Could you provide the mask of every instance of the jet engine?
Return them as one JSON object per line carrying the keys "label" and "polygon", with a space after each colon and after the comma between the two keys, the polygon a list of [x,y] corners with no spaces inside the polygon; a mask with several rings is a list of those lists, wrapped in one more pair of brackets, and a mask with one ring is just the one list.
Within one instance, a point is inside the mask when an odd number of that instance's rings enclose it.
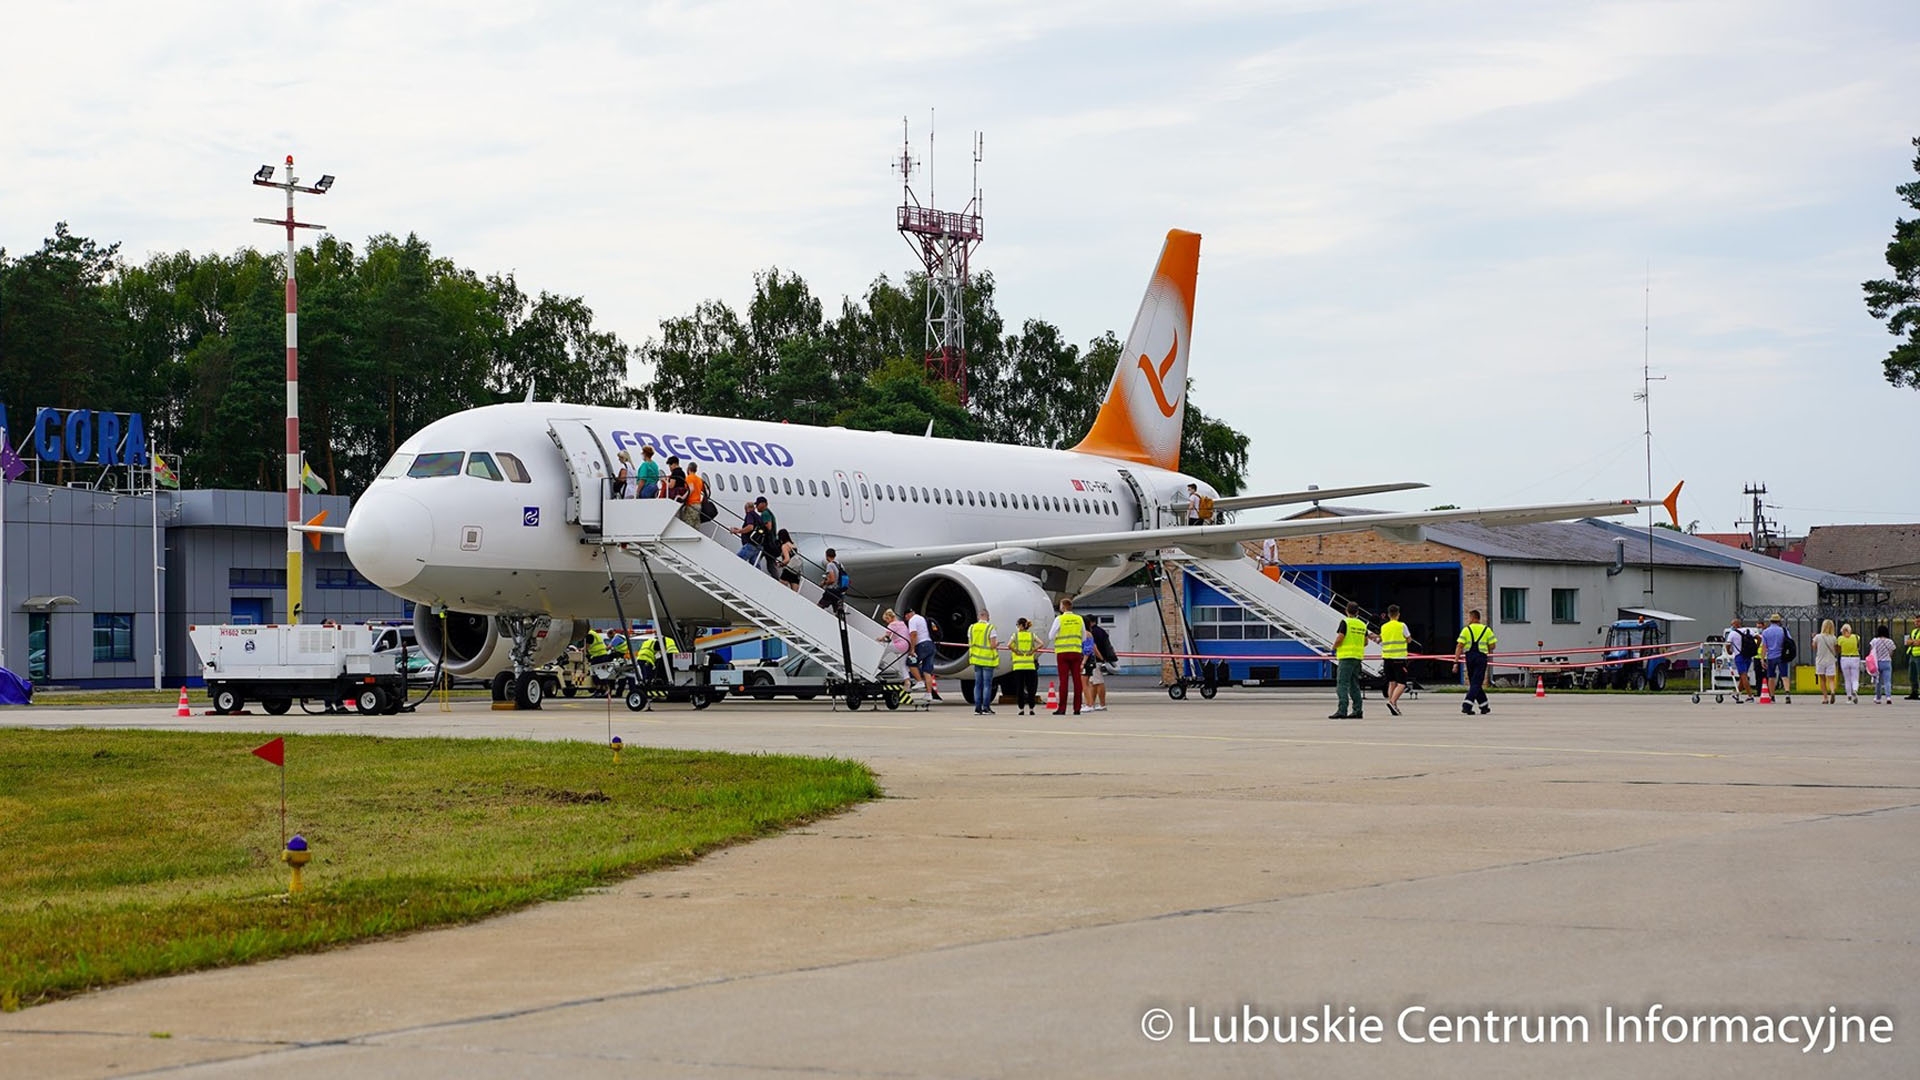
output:
{"label": "jet engine", "polygon": [[[445,612],[444,619],[424,605],[416,605],[414,622],[416,642],[429,658],[454,677],[485,680],[500,672],[510,670],[513,639],[505,621],[497,617],[453,611]],[[535,629],[538,638],[529,659],[534,667],[558,659],[569,642],[588,633],[588,624],[584,620],[538,618]]]}
{"label": "jet engine", "polygon": [[1011,638],[1018,617],[1030,618],[1044,646],[1054,613],[1053,602],[1034,577],[1020,572],[962,564],[930,568],[911,579],[898,595],[897,610],[911,609],[937,621],[941,629],[936,654],[936,673],[944,675],[958,674],[968,665],[967,632],[981,610],[986,610],[1003,646]]}

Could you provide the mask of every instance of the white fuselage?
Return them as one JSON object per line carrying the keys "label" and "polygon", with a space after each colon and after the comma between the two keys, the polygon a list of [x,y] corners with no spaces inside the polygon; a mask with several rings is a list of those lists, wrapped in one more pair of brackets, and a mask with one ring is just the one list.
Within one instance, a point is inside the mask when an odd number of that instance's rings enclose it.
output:
{"label": "white fuselage", "polygon": [[[759,421],[536,402],[488,406],[438,420],[407,440],[360,499],[345,530],[348,555],[368,580],[417,603],[476,613],[614,617],[609,561],[629,617],[643,594],[633,589],[637,559],[584,542],[566,461],[548,431],[551,420],[585,420],[600,435],[609,458],[624,448],[638,464],[641,446],[652,445],[664,471],[669,454],[698,465],[725,524],[738,524],[745,505],[761,495],[814,566],[829,546],[845,553],[868,548],[896,549],[1111,532],[1185,523],[1189,475],[1075,452]],[[712,618],[721,613],[698,590],[661,577],[661,591],[676,618]],[[885,601],[910,575],[864,574],[853,592]],[[467,454],[453,475],[408,475],[423,454]],[[1100,565],[1074,578],[1081,593],[1109,584],[1133,568],[1121,562]],[[525,468],[517,480],[502,456],[509,455]],[[491,468],[475,463],[475,454],[488,454]]]}

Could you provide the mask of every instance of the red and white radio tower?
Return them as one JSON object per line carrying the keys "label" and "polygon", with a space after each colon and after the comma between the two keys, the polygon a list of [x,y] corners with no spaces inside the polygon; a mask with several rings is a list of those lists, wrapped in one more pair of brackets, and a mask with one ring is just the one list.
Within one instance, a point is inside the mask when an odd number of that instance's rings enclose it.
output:
{"label": "red and white radio tower", "polygon": [[[903,117],[903,150],[895,165],[903,179],[903,201],[897,212],[897,229],[919,256],[928,280],[925,339],[925,367],[935,378],[955,386],[961,405],[968,403],[964,306],[964,291],[969,282],[969,258],[983,238],[978,166],[982,159],[983,137],[978,131],[973,136],[973,197],[961,213],[944,212],[919,202],[910,184],[916,163],[911,155],[906,122]],[[930,120],[929,163],[932,155],[933,131]],[[928,204],[933,204],[933,188],[929,177]]]}

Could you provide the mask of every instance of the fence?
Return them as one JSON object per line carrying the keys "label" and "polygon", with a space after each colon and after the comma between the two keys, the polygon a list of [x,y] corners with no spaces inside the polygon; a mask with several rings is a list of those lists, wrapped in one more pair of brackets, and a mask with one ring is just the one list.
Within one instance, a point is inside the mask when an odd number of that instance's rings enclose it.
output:
{"label": "fence", "polygon": [[[1894,643],[1894,682],[1896,693],[1910,692],[1905,644],[1907,634],[1920,620],[1920,611],[1889,609],[1887,605],[1854,605],[1779,607],[1774,608],[1742,605],[1737,612],[1748,627],[1764,627],[1773,614],[1778,614],[1797,646],[1796,666],[1811,667],[1814,657],[1813,640],[1825,619],[1833,619],[1836,634],[1842,626],[1849,624],[1860,638],[1863,655],[1878,626],[1886,626]],[[1724,632],[1724,627],[1707,627],[1700,632],[1707,637]]]}

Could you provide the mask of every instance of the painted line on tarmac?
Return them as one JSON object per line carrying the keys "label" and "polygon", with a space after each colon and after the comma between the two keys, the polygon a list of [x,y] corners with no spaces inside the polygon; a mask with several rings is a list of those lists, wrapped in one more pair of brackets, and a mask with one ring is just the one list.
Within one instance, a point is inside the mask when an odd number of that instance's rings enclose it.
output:
{"label": "painted line on tarmac", "polygon": [[1255,742],[1296,745],[1367,746],[1401,748],[1516,751],[1596,755],[1672,757],[1703,759],[1719,759],[1729,755],[1703,752],[1637,750],[1493,744],[1463,744],[1347,739],[1315,739],[1249,735],[1242,736],[1043,729],[1000,729],[961,727],[950,730],[980,733],[1020,734],[1231,742]]}

